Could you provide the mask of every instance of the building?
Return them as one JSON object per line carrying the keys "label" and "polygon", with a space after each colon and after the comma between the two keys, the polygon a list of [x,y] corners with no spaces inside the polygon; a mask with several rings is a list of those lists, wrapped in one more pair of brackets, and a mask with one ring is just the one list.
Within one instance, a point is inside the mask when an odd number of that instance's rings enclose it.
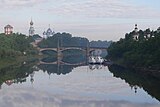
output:
{"label": "building", "polygon": [[52,31],[50,27],[47,29],[48,30],[43,32],[43,37],[46,38],[53,36],[55,33],[53,30]]}
{"label": "building", "polygon": [[5,35],[9,35],[13,33],[13,27],[12,26],[8,24],[8,26],[7,24],[4,28],[4,31]]}
{"label": "building", "polygon": [[133,38],[134,40],[138,40],[139,38],[139,36],[137,24],[135,24],[135,26]]}
{"label": "building", "polygon": [[31,19],[29,31],[29,36],[33,36],[35,31],[33,25],[34,24],[32,20]]}
{"label": "building", "polygon": [[160,33],[160,27],[158,27],[157,32],[158,33]]}
{"label": "building", "polygon": [[149,29],[146,29],[145,33],[144,38],[147,40],[152,37],[151,32],[152,31],[148,28]]}

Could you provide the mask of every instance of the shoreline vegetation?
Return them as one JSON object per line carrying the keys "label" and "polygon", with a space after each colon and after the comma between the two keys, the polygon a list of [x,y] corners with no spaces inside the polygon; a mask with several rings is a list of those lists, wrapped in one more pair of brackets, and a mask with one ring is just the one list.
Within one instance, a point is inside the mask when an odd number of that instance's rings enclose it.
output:
{"label": "shoreline vegetation", "polygon": [[[9,35],[4,35],[6,34],[2,33],[0,35],[0,44],[1,42],[0,49],[0,68],[5,67],[19,63],[22,63],[29,60],[29,61],[41,59],[50,56],[56,55],[56,53],[51,51],[45,51],[44,50],[43,55],[40,55],[37,49],[37,47],[35,47],[32,45],[35,40],[41,38],[38,34],[33,35],[32,38],[30,35],[29,37],[23,34],[18,33],[14,33]],[[65,33],[57,33],[53,35],[53,36],[46,39],[43,39],[39,44],[38,42],[38,46],[42,48],[49,47],[57,47],[59,42],[59,46],[80,46],[85,47],[89,45],[89,46],[98,47],[109,47],[112,42],[113,41],[103,41],[97,40],[99,41],[94,41],[88,42],[90,41],[86,38],[78,37],[73,37],[71,34],[67,33],[63,32]],[[75,54],[77,55],[82,54],[82,52],[77,50],[71,50],[63,53],[66,55],[69,53]]]}
{"label": "shoreline vegetation", "polygon": [[108,56],[105,58],[112,60],[115,64],[123,66],[127,68],[133,68],[137,70],[143,71],[158,72],[160,71],[160,28],[159,28],[155,31],[149,29],[149,28],[143,31],[141,30],[138,31],[136,27],[135,30],[129,33],[127,33],[125,34],[125,38],[122,39],[122,38],[118,41],[111,44],[111,45],[108,49]]}
{"label": "shoreline vegetation", "polygon": [[30,37],[27,37],[26,35],[15,33],[8,35],[3,34],[5,33],[1,33],[0,36],[0,44],[1,42],[0,49],[0,69],[3,68],[17,64],[34,60],[36,60],[40,57],[43,57],[38,55],[38,52],[30,43],[34,41],[34,39]]}
{"label": "shoreline vegetation", "polygon": [[0,33],[0,45],[1,43],[0,48],[0,60],[6,58],[15,58],[19,56],[34,55],[38,54],[37,53],[37,50],[34,48],[33,47],[30,43],[35,40],[31,39],[33,38],[28,37],[25,35],[16,33],[16,34],[14,33],[9,35],[5,35],[3,32],[1,35]]}

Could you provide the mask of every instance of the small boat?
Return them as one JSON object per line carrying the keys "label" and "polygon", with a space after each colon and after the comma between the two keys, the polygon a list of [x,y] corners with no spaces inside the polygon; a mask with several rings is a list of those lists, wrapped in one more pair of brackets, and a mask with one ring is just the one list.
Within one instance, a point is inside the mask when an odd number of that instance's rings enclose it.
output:
{"label": "small boat", "polygon": [[102,57],[98,56],[95,57],[96,63],[97,64],[101,64],[105,61],[104,60]]}
{"label": "small boat", "polygon": [[104,60],[102,57],[98,56],[94,57],[95,56],[90,56],[89,59],[89,64],[101,64],[105,61]]}
{"label": "small boat", "polygon": [[96,62],[95,57],[91,56],[89,58],[89,64],[95,64]]}

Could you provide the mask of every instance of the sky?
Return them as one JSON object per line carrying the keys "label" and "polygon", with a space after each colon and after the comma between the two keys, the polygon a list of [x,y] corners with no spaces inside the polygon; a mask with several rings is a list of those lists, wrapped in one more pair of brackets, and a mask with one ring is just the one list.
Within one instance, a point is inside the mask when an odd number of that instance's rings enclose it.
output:
{"label": "sky", "polygon": [[160,25],[160,0],[0,0],[0,32],[4,32],[4,26],[8,24],[12,25],[14,28],[14,32],[19,32],[28,35],[29,25],[31,17],[34,23],[35,33],[42,35],[43,31],[47,29],[50,26],[56,32],[66,32],[70,33],[74,36],[86,37],[90,40],[107,40],[107,41],[111,40],[116,41],[124,37],[125,33],[129,32],[133,30],[135,24],[138,24],[138,28],[144,30],[151,27],[151,30],[156,30]]}

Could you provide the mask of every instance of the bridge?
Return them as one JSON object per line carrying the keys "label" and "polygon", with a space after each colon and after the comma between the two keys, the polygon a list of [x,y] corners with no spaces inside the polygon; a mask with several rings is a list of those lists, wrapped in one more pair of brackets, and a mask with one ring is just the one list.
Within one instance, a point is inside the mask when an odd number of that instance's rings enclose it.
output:
{"label": "bridge", "polygon": [[99,47],[77,47],[79,46],[75,47],[77,46],[73,46],[71,47],[64,47],[50,48],[39,48],[37,49],[41,52],[50,50],[53,51],[57,52],[58,56],[61,56],[63,51],[70,50],[80,50],[86,53],[87,56],[89,56],[91,52],[95,51],[96,50],[107,50],[107,48]]}
{"label": "bridge", "polygon": [[[70,50],[78,50],[85,51],[88,49],[85,47],[75,47],[71,46],[73,47],[59,47],[60,52],[61,51]],[[48,50],[56,51],[57,52],[58,51],[58,47],[56,48],[39,48],[39,51],[42,51],[40,52]],[[99,47],[89,47],[90,52],[91,51],[100,49],[101,50],[107,50],[107,48]]]}
{"label": "bridge", "polygon": [[38,43],[39,43],[44,39],[41,38],[36,40],[34,41],[36,42],[31,43],[34,47],[38,49],[41,54],[43,50],[44,51],[45,51],[49,50],[57,52],[57,55],[60,56],[61,56],[63,51],[70,50],[80,50],[86,53],[87,56],[89,56],[91,52],[95,51],[96,50],[107,50],[107,48],[103,47],[95,47],[85,46],[87,47],[79,46],[75,46],[61,47],[63,46],[60,47],[59,41],[58,39],[58,43],[57,47],[53,48],[42,48],[38,47]]}

